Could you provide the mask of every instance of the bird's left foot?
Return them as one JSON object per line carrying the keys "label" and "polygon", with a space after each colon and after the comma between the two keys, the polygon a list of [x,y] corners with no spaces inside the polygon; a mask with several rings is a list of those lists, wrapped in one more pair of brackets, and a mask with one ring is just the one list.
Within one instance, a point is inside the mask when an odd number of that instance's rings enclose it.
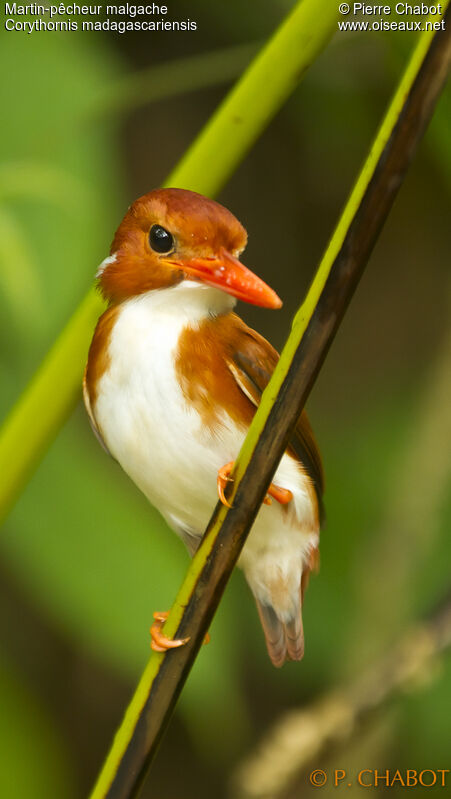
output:
{"label": "bird's left foot", "polygon": [[287,504],[293,499],[293,495],[291,491],[271,483],[266,496],[265,495],[264,503],[268,505],[272,504],[272,497],[278,502],[283,505]]}
{"label": "bird's left foot", "polygon": [[[224,492],[227,483],[232,481],[230,474],[235,463],[232,461],[223,466],[218,472],[217,483],[218,496],[221,502],[227,507],[233,507],[226,498]],[[271,483],[268,489],[268,492],[264,500],[264,504],[271,505],[273,498],[281,504],[283,505],[287,504],[293,499],[293,495],[291,491],[278,486],[273,483]]]}

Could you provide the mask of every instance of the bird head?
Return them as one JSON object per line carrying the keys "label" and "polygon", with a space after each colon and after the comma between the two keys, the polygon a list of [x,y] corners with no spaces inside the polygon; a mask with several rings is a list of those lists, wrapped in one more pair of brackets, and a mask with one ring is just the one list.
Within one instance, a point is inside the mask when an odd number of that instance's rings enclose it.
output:
{"label": "bird head", "polygon": [[194,192],[175,188],[155,190],[138,199],[132,204],[116,232],[108,258],[103,261],[97,273],[101,290],[107,300],[116,303],[151,291],[175,286],[183,281],[196,281],[214,287],[248,303],[270,308],[278,308],[283,304],[276,293],[237,259],[247,243],[247,233],[237,219],[223,206]]}

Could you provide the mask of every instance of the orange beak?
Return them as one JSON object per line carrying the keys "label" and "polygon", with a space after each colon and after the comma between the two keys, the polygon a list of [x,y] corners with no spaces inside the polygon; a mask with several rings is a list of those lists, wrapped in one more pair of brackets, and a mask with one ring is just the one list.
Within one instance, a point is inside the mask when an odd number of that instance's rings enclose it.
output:
{"label": "orange beak", "polygon": [[272,289],[225,249],[222,246],[217,256],[175,261],[167,261],[173,266],[177,266],[186,273],[187,277],[198,280],[206,284],[220,289],[239,299],[254,305],[274,309],[282,307],[282,301]]}

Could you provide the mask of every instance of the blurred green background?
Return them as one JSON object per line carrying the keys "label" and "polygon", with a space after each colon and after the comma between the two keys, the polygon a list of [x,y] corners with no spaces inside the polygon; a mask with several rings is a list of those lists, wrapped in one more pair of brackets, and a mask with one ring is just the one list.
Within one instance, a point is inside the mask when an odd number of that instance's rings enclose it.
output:
{"label": "blurred green background", "polygon": [[[308,404],[325,462],[327,523],[322,535],[320,575],[312,579],[305,602],[306,655],[304,661],[275,671],[268,660],[253,601],[240,573],[234,575],[212,627],[212,643],[201,652],[142,796],[166,798],[225,795],[235,767],[286,709],[307,705],[344,679],[350,680],[392,647],[409,624],[442,598],[449,583],[450,541],[450,289],[451,99],[449,89],[442,99]],[[91,282],[127,206],[135,198],[160,184],[225,94],[219,48],[238,74],[249,51],[272,32],[292,3],[267,0],[214,4],[201,0],[173,0],[173,17],[197,19],[197,32],[163,34],[0,33],[1,104],[0,229],[0,411],[4,417]],[[148,628],[153,610],[169,608],[188,563],[185,549],[121,471],[97,445],[81,403],[48,452],[7,521],[0,536],[0,576],[2,661],[0,671],[0,796],[79,798],[87,794],[149,652]],[[278,314],[241,305],[239,313],[280,348],[414,41],[414,34],[355,33],[336,36],[218,198],[244,223],[250,236],[245,261],[273,286],[285,302]],[[402,696],[368,726],[354,743],[327,761],[340,768],[448,768],[450,734],[451,664],[445,661],[420,690]],[[165,63],[212,52],[212,71],[200,71],[186,62],[181,86],[165,98]],[[217,70],[219,85],[195,90],[210,73],[212,84]],[[309,790],[304,779],[292,795]]]}

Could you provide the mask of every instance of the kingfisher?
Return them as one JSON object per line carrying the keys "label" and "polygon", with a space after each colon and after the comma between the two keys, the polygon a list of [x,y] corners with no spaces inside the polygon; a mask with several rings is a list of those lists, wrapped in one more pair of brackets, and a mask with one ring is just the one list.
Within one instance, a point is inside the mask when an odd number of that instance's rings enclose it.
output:
{"label": "kingfisher", "polygon": [[[97,270],[98,285],[108,305],[97,324],[90,347],[83,385],[85,405],[95,434],[106,451],[111,454],[186,545],[191,557],[196,551],[218,498],[228,505],[226,489],[234,463],[263,392],[279,359],[276,350],[232,311],[238,299],[265,308],[280,309],[282,302],[273,290],[238,260],[247,243],[247,232],[229,209],[197,193],[177,188],[155,189],[136,200],[129,208],[114,237],[109,255]],[[277,668],[287,660],[301,660],[305,649],[301,606],[310,573],[317,569],[324,478],[320,454],[306,414],[302,413],[238,561],[256,601],[270,659]],[[155,613],[151,631],[151,647],[159,652],[185,644],[186,639],[169,639],[162,628],[167,613]]]}

